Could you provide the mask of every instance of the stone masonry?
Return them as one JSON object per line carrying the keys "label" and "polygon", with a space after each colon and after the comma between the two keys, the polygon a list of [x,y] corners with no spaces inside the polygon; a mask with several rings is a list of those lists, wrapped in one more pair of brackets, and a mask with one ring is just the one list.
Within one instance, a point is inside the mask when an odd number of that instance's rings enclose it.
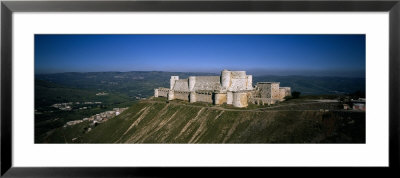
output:
{"label": "stone masonry", "polygon": [[223,70],[220,76],[191,76],[186,79],[179,79],[179,76],[171,76],[170,81],[170,88],[158,88],[154,90],[154,97],[165,97],[169,100],[173,100],[176,99],[188,101],[192,103],[197,102],[203,102],[212,103],[216,105],[224,104],[224,103],[238,107],[247,107],[249,102],[256,104],[273,104],[277,101],[283,101],[285,97],[290,95],[290,87],[279,87],[279,82],[258,82],[254,88],[252,84],[252,75],[246,75],[246,71],[235,71]]}

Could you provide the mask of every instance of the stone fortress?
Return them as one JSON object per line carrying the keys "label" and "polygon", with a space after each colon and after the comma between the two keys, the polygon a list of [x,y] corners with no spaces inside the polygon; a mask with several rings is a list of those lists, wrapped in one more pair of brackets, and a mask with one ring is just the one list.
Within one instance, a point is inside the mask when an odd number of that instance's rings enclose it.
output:
{"label": "stone fortress", "polygon": [[220,76],[191,76],[186,79],[179,79],[179,76],[171,76],[170,83],[170,88],[158,88],[154,90],[154,97],[166,97],[170,100],[178,99],[188,101],[191,103],[198,102],[203,102],[212,103],[216,105],[225,104],[232,105],[236,107],[247,107],[249,102],[255,104],[262,105],[266,104],[270,105],[275,103],[278,101],[283,101],[285,96],[291,96],[291,91],[290,87],[280,87],[278,82],[258,82],[254,87],[252,84],[252,75],[246,75],[246,71],[235,71],[223,70]]}

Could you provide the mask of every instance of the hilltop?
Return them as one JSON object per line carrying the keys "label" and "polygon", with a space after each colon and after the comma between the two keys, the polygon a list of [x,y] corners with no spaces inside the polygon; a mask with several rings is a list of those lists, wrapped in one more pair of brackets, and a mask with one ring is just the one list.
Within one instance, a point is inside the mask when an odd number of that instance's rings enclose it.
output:
{"label": "hilltop", "polygon": [[127,110],[115,118],[97,126],[89,132],[85,132],[89,123],[82,123],[68,128],[59,128],[52,137],[64,137],[58,141],[71,143],[73,138],[75,143],[326,143],[365,143],[365,112],[346,111],[338,109],[338,102],[295,101],[279,104],[270,108],[252,105],[248,108],[237,109],[226,106],[213,106],[205,103],[191,104],[180,101],[167,102],[157,98],[157,99],[144,100],[134,104]]}

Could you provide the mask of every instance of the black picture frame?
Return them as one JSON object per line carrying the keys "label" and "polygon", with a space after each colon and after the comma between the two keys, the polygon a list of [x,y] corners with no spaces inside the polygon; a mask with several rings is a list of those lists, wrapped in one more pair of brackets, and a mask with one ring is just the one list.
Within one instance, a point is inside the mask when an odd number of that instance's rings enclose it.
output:
{"label": "black picture frame", "polygon": [[[210,167],[194,168],[190,167],[182,168],[152,167],[137,167],[133,168],[129,167],[95,167],[85,168],[81,167],[69,168],[21,168],[12,166],[12,58],[12,22],[13,12],[102,12],[151,11],[171,12],[200,11],[204,12],[227,11],[285,11],[308,12],[318,11],[347,12],[389,12],[389,109],[389,167],[375,167],[363,168],[359,167],[347,168],[340,168],[355,173],[362,172],[367,175],[372,171],[393,173],[398,174],[399,162],[399,141],[400,91],[399,81],[400,71],[400,0],[374,0],[356,1],[350,0],[342,1],[320,0],[312,0],[292,1],[288,0],[274,1],[266,0],[262,1],[1,1],[1,8],[1,131],[1,175],[8,177],[110,177],[151,176],[174,176],[189,173],[196,176],[223,173],[236,175],[240,173],[247,176],[260,173],[271,175],[278,173],[282,175],[295,172],[311,175],[310,168],[301,169],[295,168],[268,167],[254,168],[214,168]],[[319,170],[327,170],[326,174],[341,176],[342,172],[319,166]],[[288,172],[286,169],[294,170]]]}

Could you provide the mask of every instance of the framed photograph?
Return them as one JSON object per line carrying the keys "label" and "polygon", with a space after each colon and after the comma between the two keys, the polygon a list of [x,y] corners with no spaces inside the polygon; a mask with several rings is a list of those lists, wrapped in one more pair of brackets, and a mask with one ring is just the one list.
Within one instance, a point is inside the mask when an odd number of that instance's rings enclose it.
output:
{"label": "framed photograph", "polygon": [[[87,177],[168,176],[197,171],[202,175],[209,171],[234,174],[249,172],[243,168],[256,167],[251,173],[258,174],[268,170],[279,174],[283,169],[314,168],[346,168],[354,173],[375,171],[395,173],[399,166],[399,121],[399,35],[400,5],[397,1],[117,1],[2,1],[1,6],[1,174],[5,176],[68,176]],[[301,169],[300,173],[309,173],[310,169]]]}

